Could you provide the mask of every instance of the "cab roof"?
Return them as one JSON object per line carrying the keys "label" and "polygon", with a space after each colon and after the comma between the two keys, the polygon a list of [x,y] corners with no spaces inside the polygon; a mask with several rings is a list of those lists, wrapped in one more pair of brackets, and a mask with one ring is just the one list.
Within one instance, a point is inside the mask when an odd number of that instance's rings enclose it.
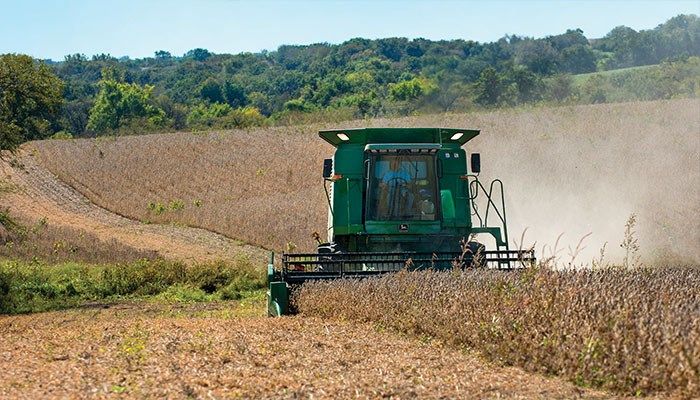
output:
{"label": "cab roof", "polygon": [[361,145],[384,143],[431,143],[440,144],[455,143],[461,146],[478,135],[480,131],[471,129],[445,128],[434,128],[366,128],[344,129],[324,130],[319,132],[319,136],[330,144],[336,147],[345,144],[363,144]]}

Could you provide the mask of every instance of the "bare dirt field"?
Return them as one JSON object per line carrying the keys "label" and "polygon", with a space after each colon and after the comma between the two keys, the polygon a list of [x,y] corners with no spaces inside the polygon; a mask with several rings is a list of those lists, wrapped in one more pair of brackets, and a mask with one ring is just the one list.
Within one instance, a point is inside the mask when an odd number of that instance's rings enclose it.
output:
{"label": "bare dirt field", "polygon": [[565,381],[526,373],[519,369],[488,364],[471,354],[457,349],[377,330],[373,325],[323,321],[315,318],[290,317],[277,319],[240,317],[233,303],[171,306],[155,304],[125,304],[23,316],[0,316],[0,398],[62,398],[109,397],[121,393],[131,398],[491,398],[534,398],[545,399],[610,398],[606,394],[576,387]]}

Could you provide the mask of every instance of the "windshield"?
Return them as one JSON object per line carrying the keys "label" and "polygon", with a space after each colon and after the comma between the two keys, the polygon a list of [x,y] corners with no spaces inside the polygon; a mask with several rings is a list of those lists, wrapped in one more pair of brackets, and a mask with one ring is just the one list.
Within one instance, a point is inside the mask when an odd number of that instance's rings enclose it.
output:
{"label": "windshield", "polygon": [[437,192],[436,176],[434,166],[435,160],[433,155],[401,155],[395,154],[383,155],[372,155],[370,166],[371,170],[369,177],[367,199],[367,220],[389,220],[393,221],[416,220],[437,220],[436,196]]}

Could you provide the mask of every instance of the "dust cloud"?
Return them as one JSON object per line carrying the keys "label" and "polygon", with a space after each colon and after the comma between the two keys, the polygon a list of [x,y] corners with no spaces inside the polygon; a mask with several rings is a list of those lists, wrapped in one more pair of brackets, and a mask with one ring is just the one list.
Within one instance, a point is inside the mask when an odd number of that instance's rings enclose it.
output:
{"label": "dust cloud", "polygon": [[686,263],[700,264],[700,99],[677,99],[675,100],[506,110],[483,113],[453,114],[370,120],[365,126],[435,126],[480,129],[482,133],[464,146],[468,153],[481,152],[481,179],[487,188],[491,179],[499,178],[504,182],[511,247],[525,231],[525,248],[534,244],[539,259],[550,257],[558,237],[563,234],[558,246],[558,262],[565,265],[570,262],[569,247],[573,250],[584,236],[588,235],[582,243],[585,247],[573,262],[577,265],[599,259],[600,250],[605,246],[605,263],[620,263],[624,255],[621,245],[627,220],[633,213],[637,215],[636,233],[641,261],[655,265]]}
{"label": "dust cloud", "polygon": [[537,243],[535,247],[540,258],[551,256],[557,238],[561,233],[559,261],[565,264],[571,260],[568,247],[574,249],[581,238],[591,233],[583,242],[585,248],[575,260],[575,264],[586,263],[599,257],[600,250],[605,245],[605,262],[620,262],[624,255],[621,245],[626,221],[631,214],[637,214],[636,230],[639,241],[639,253],[643,261],[657,265],[672,263],[700,263],[700,102],[695,99],[663,103],[643,103],[593,106],[585,112],[576,108],[564,108],[535,112],[523,112],[503,118],[494,112],[489,118],[478,118],[467,126],[482,128],[482,135],[473,140],[467,148],[469,152],[480,152],[482,157],[482,180],[489,180],[498,177],[504,182],[510,229],[511,243],[527,228],[525,244]]}

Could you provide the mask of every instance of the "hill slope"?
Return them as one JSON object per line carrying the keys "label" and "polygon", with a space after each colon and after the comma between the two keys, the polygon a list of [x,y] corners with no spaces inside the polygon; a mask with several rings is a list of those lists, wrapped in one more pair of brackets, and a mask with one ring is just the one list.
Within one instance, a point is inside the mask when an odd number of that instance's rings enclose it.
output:
{"label": "hill slope", "polygon": [[0,159],[0,176],[8,190],[0,191],[0,201],[14,214],[25,220],[36,220],[45,217],[45,222],[53,226],[66,227],[78,232],[88,232],[101,241],[117,241],[137,250],[156,252],[162,257],[191,262],[199,262],[233,258],[242,253],[260,260],[262,252],[256,248],[204,230],[172,225],[150,225],[137,222],[96,206],[80,193],[56,178],[53,174],[37,163],[31,151],[22,151],[19,155],[18,160],[22,167],[12,166],[6,161]]}
{"label": "hill slope", "polygon": [[[484,179],[500,177],[505,184],[512,238],[528,227],[528,239],[537,241],[540,258],[552,252],[552,248],[542,251],[542,244],[554,244],[559,233],[565,233],[564,242],[573,245],[584,235],[592,231],[584,257],[594,257],[606,241],[608,255],[617,256],[625,222],[630,214],[638,213],[641,250],[649,260],[700,262],[700,170],[696,167],[700,150],[700,100],[679,100],[532,109],[351,121],[340,127],[377,126],[450,126],[482,129],[481,135],[472,141],[469,150],[482,152]],[[320,178],[322,159],[331,155],[333,149],[315,136],[319,125],[192,134],[181,133],[89,140],[31,142],[26,148],[37,153],[38,162],[98,205],[132,218],[157,222],[176,222],[204,228],[267,248],[284,249],[290,242],[302,249],[312,249],[311,232],[325,232],[327,205]],[[557,254],[567,259],[566,251]]]}

